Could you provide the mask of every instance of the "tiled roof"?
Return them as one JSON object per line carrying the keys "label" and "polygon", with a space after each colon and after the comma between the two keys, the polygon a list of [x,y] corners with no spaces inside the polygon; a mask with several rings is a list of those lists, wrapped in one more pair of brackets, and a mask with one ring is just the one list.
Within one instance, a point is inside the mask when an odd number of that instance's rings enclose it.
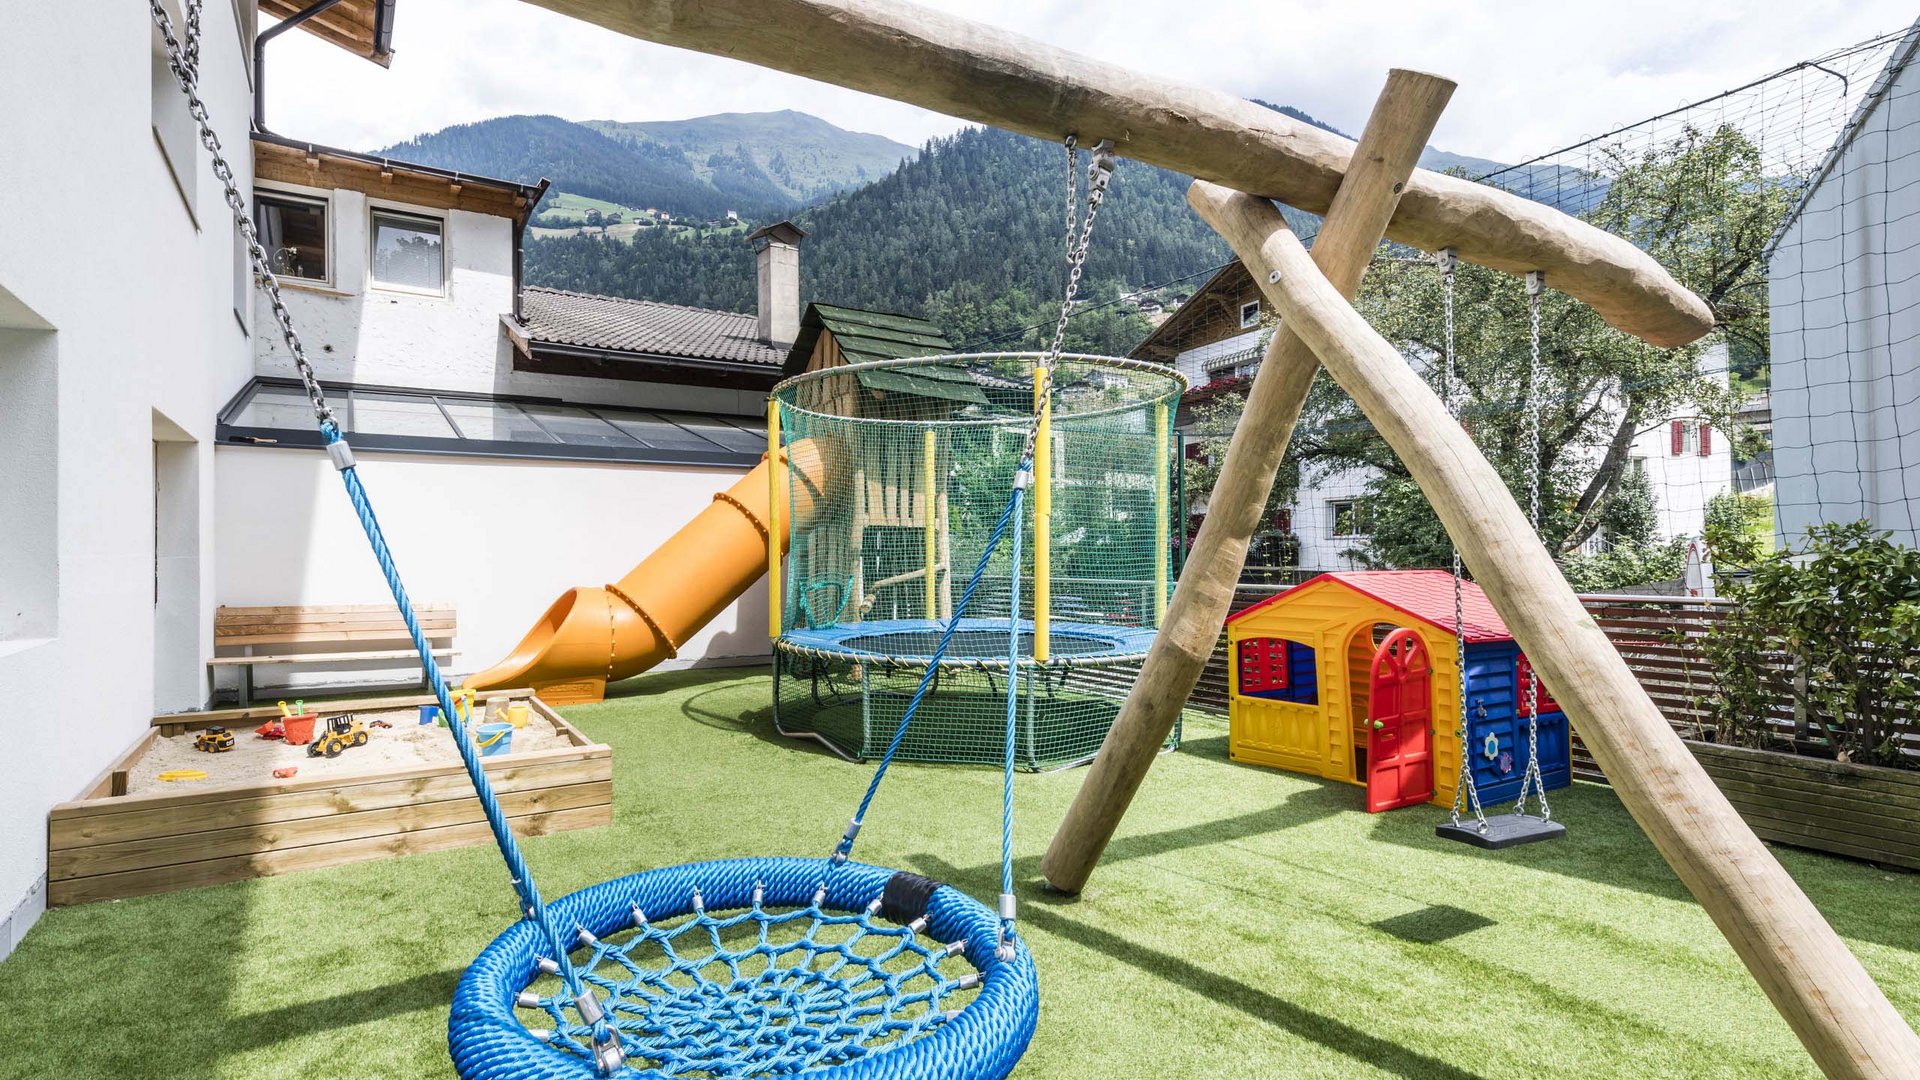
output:
{"label": "tiled roof", "polygon": [[[1388,571],[1346,571],[1325,573],[1231,616],[1228,621],[1236,621],[1254,611],[1278,605],[1311,586],[1330,581],[1345,586],[1443,630],[1452,631],[1454,624],[1453,576],[1445,570],[1392,570]],[[1464,635],[1469,642],[1510,640],[1513,635],[1479,585],[1464,580],[1461,593]]]}
{"label": "tiled roof", "polygon": [[756,364],[775,370],[786,360],[787,351],[759,340],[755,315],[533,287],[523,290],[522,322],[531,341],[611,351]]}

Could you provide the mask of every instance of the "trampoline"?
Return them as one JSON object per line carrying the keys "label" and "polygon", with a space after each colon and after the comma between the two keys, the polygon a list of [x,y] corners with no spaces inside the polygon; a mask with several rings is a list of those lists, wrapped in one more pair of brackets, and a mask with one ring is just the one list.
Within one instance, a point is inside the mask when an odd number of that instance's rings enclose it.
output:
{"label": "trampoline", "polygon": [[[894,665],[924,666],[931,659],[947,623],[941,619],[897,619],[793,630],[783,635],[776,647],[784,653]],[[1074,622],[1053,622],[1050,627],[1051,656],[1044,666],[1059,669],[1143,660],[1155,637],[1154,629]],[[1008,661],[1009,620],[1005,618],[964,618],[958,621],[948,652],[938,661],[942,667],[1007,667]],[[1034,655],[1034,620],[1022,619],[1019,625],[1021,654],[1029,659]]]}
{"label": "trampoline", "polygon": [[[932,666],[930,690],[897,750],[900,760],[999,765],[1006,755],[1008,679],[1018,682],[1013,754],[1020,769],[1043,770],[1086,761],[1097,751],[1145,660],[1170,591],[1180,463],[1173,418],[1185,381],[1161,364],[1077,355],[969,354],[845,364],[807,372],[774,388],[769,433],[793,463],[772,478],[775,504],[789,508],[776,523],[787,552],[774,579],[775,724],[782,733],[816,739],[851,760],[878,759],[892,742],[914,691]],[[1018,524],[1021,546],[988,547],[1042,398],[1048,406],[1033,443],[1030,498]],[[956,605],[967,570],[988,558],[978,593],[962,613]],[[954,634],[945,655],[932,659],[950,624]]]}

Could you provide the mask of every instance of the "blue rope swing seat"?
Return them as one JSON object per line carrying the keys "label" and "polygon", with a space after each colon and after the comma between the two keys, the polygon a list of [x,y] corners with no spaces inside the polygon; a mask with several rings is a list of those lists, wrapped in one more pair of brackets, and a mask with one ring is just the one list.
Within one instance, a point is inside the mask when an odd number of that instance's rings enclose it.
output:
{"label": "blue rope swing seat", "polygon": [[[521,919],[481,952],[457,986],[449,1021],[449,1049],[462,1078],[596,1078],[617,1074],[667,1078],[805,1077],[829,1080],[1004,1078],[1023,1052],[1038,1022],[1038,994],[1033,958],[1015,931],[1012,861],[1014,719],[1019,679],[1007,679],[999,910],[927,878],[850,861],[862,823],[911,722],[953,643],[994,551],[1011,528],[1011,615],[1020,612],[1021,511],[1032,474],[1036,414],[1005,507],[950,620],[944,622],[904,717],[837,846],[828,858],[752,858],[659,868],[589,887],[549,904],[543,900],[464,724],[448,727],[518,897]],[[419,623],[355,462],[300,340],[268,258],[197,89],[201,0],[186,0],[184,45],[163,0],[149,0],[150,10],[251,264],[310,402],[318,427],[421,660],[424,677],[445,716],[460,715]],[[1067,311],[1112,161],[1100,152],[1087,172],[1087,217],[1070,257]],[[1001,619],[1009,668],[1021,664],[1019,623]],[[1049,357],[1061,352],[1064,316]],[[1043,381],[1037,401],[1053,392]]]}
{"label": "blue rope swing seat", "polygon": [[[852,861],[840,864],[822,889],[820,859],[761,857],[651,870],[582,890],[548,905],[548,918],[577,927],[573,963],[585,984],[599,994],[625,1048],[627,1067],[648,1078],[798,1076],[829,1078],[1004,1077],[1031,1039],[1037,1017],[1037,985],[1031,955],[1022,947],[1011,961],[996,956],[1000,919],[989,908],[954,888]],[[448,1032],[459,1074],[470,1079],[595,1077],[593,1033],[556,975],[536,926],[522,922],[499,937],[476,959],[457,988]]]}

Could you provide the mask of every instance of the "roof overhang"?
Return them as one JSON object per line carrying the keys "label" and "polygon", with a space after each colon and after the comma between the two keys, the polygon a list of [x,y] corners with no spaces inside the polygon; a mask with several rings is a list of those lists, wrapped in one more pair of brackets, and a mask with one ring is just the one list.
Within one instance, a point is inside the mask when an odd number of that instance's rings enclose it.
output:
{"label": "roof overhang", "polygon": [[454,209],[507,218],[523,226],[546,190],[546,181],[531,185],[411,163],[289,139],[269,133],[253,134],[255,179],[320,188],[343,188],[372,196],[438,209]]}
{"label": "roof overhang", "polygon": [[[393,17],[396,0],[342,0],[307,19],[298,28],[344,50],[385,67],[390,65]],[[311,5],[312,0],[258,0],[261,14],[283,21],[298,14]]]}
{"label": "roof overhang", "polygon": [[514,350],[513,370],[544,374],[709,387],[764,392],[772,389],[782,376],[779,368],[766,364],[589,347],[530,338],[525,327],[509,316],[502,316],[502,328]]}

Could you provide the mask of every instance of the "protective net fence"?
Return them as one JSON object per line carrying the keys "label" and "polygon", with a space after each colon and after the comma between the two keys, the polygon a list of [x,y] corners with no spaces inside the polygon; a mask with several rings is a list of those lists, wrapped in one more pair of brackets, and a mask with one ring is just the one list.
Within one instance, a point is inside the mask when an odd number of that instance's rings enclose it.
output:
{"label": "protective net fence", "polygon": [[[1184,382],[1160,366],[1093,357],[1064,356],[1051,368],[1049,429],[1035,447],[1035,479],[1024,520],[1018,616],[1008,609],[1014,572],[1010,544],[996,549],[967,612],[955,607],[1010,495],[1034,413],[1037,358],[1029,354],[984,354],[853,365],[803,375],[775,390],[781,436],[793,463],[787,473],[789,555],[780,595],[782,636],[776,647],[776,714],[781,730],[817,736],[848,757],[875,757],[889,741],[949,619],[963,613],[930,698],[923,704],[900,752],[910,760],[996,763],[1003,753],[1005,680],[1017,665],[1023,696],[1015,757],[1028,769],[1081,761],[1096,750],[1133,680],[1170,595],[1178,464],[1172,420]],[[1010,655],[1008,618],[1020,618],[1018,644]]]}

